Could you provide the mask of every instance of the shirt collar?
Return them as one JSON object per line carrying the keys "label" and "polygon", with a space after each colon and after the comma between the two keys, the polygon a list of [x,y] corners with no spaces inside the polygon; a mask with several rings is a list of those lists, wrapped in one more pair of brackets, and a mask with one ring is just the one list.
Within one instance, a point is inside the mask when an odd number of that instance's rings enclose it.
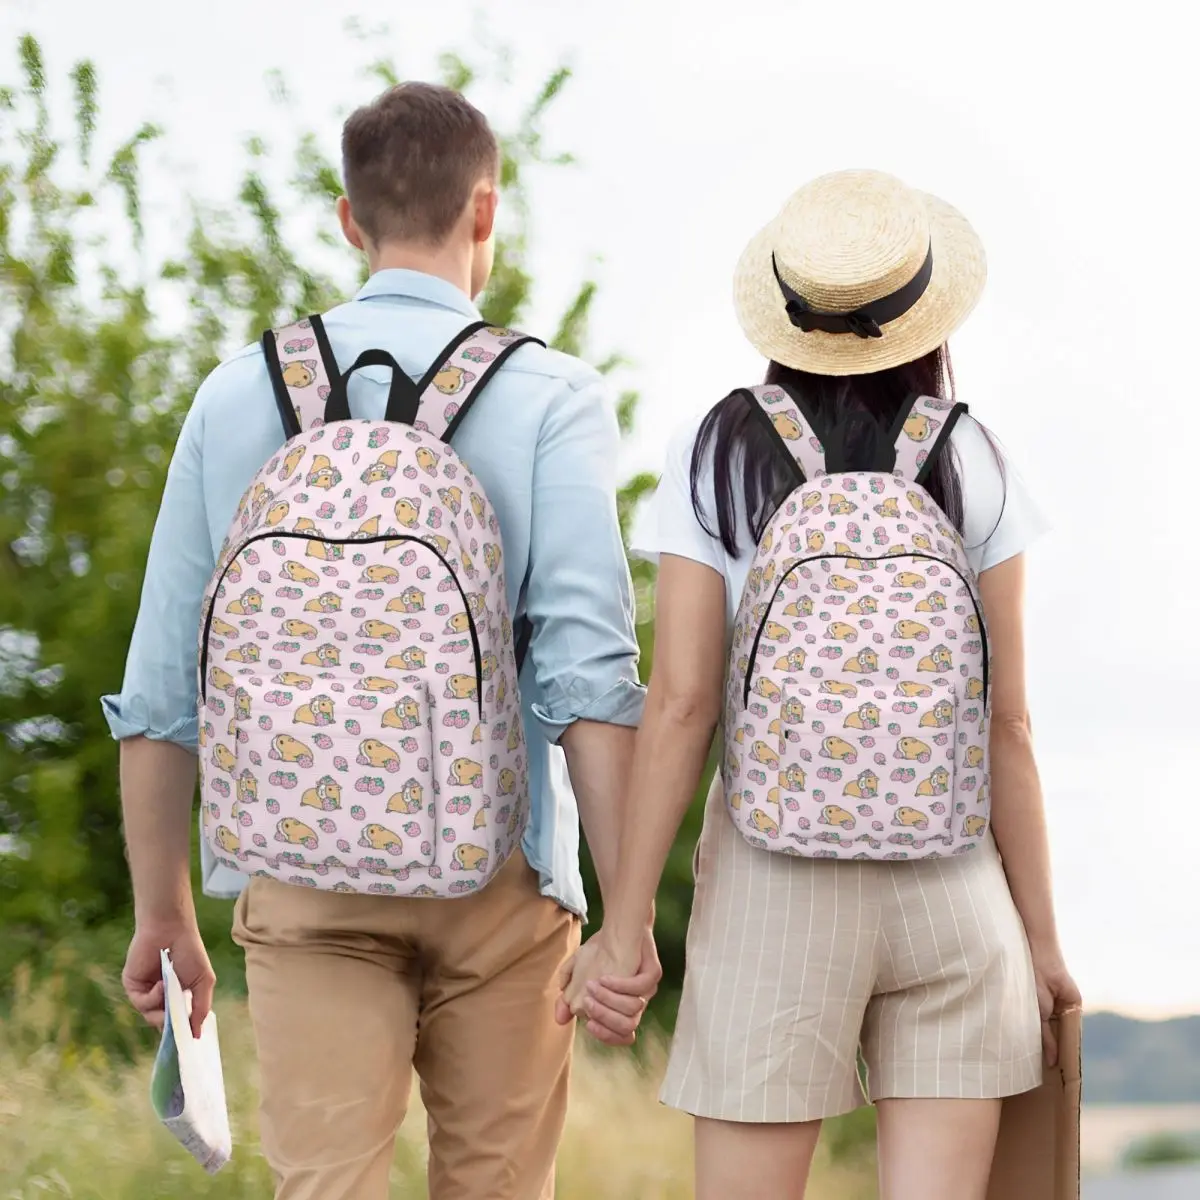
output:
{"label": "shirt collar", "polygon": [[464,293],[448,281],[441,278],[413,270],[397,268],[386,268],[378,271],[371,276],[357,294],[355,298],[359,300],[390,296],[410,298],[449,309],[474,320],[481,319],[478,309]]}

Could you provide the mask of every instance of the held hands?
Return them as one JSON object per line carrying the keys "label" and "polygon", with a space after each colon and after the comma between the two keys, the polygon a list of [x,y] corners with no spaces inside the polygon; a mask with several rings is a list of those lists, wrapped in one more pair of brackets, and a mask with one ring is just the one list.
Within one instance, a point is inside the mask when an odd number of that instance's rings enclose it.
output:
{"label": "held hands", "polygon": [[647,1004],[656,992],[662,973],[651,928],[646,927],[639,943],[628,949],[615,945],[603,929],[585,943],[563,969],[559,980],[562,993],[556,1005],[556,1018],[560,1024],[567,1024],[573,1017],[584,1018],[589,1033],[602,1043],[612,1046],[627,1046],[632,1044]]}
{"label": "held hands", "polygon": [[198,1037],[203,1023],[212,1007],[215,976],[196,923],[194,918],[160,926],[135,928],[121,980],[129,1000],[151,1026],[159,1030],[163,1029],[165,1000],[160,951],[168,948],[176,975],[184,991],[193,994],[190,1021],[193,1036]]}

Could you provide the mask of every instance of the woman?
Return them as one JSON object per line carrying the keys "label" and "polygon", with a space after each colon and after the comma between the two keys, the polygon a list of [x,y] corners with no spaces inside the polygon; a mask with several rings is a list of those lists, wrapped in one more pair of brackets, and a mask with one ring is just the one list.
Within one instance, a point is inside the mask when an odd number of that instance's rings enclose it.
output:
{"label": "woman", "polygon": [[[564,998],[576,1014],[639,1013],[626,981],[638,971],[642,931],[669,848],[700,778],[716,726],[757,711],[775,735],[816,747],[785,773],[767,740],[726,747],[724,774],[713,781],[695,861],[696,887],[681,1008],[662,1099],[695,1115],[698,1198],[802,1197],[821,1122],[863,1102],[857,1065],[861,1050],[868,1098],[877,1105],[882,1200],[983,1200],[1003,1097],[1034,1088],[1054,1051],[1048,1016],[1080,999],[1058,949],[1041,793],[1031,743],[1023,658],[1023,550],[1043,528],[1035,509],[984,431],[950,403],[953,383],[946,341],[976,305],[985,277],[979,238],[954,209],[877,172],[839,172],[803,187],[747,249],[736,271],[735,302],[746,337],[769,361],[766,389],[734,393],[674,441],[656,501],[657,523],[643,552],[659,556],[655,663],[626,804],[619,874],[604,928],[580,951]],[[862,532],[844,519],[857,486],[880,492],[879,519],[863,507],[864,544],[901,540],[913,561],[897,592],[871,585],[905,564],[859,561],[869,551],[833,541]],[[755,627],[806,653],[783,653],[784,699],[749,632]],[[931,512],[940,547],[893,517]],[[975,655],[982,678],[954,678],[950,651]],[[802,534],[778,575],[770,539]],[[921,737],[895,737],[894,756],[879,749],[907,718]],[[945,585],[958,562],[962,590],[925,591],[928,576]],[[892,628],[931,647],[888,648]],[[842,698],[866,690],[866,703],[846,711]],[[791,608],[781,608],[784,582],[797,588]],[[886,666],[896,690],[877,689]],[[921,620],[891,621],[904,606]],[[733,630],[745,592],[748,616]],[[897,805],[906,786],[917,800]]]}

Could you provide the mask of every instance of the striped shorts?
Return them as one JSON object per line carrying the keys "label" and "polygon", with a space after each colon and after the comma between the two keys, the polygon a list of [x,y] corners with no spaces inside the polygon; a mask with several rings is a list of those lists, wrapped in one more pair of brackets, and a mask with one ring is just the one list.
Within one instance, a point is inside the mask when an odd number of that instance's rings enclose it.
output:
{"label": "striped shorts", "polygon": [[835,1116],[861,1106],[860,1052],[868,1098],[998,1098],[1034,1089],[1042,1080],[1040,1021],[1028,945],[993,840],[966,857],[912,862],[849,862],[789,857],[756,849],[747,844],[727,816],[718,776],[710,792],[695,860],[696,888],[687,944],[686,972],[677,1026],[661,1096],[663,1103],[705,1118],[758,1123],[799,1122]]}

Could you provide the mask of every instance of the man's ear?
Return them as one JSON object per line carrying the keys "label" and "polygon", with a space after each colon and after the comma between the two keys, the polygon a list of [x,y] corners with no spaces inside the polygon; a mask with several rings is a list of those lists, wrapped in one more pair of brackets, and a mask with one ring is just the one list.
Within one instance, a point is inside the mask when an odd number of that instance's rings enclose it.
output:
{"label": "man's ear", "polygon": [[336,211],[345,238],[356,250],[365,251],[363,234],[354,219],[347,196],[343,195],[336,200]]}
{"label": "man's ear", "polygon": [[477,185],[474,194],[474,241],[478,244],[485,244],[493,237],[496,213],[499,199],[497,187],[491,179],[484,179]]}

